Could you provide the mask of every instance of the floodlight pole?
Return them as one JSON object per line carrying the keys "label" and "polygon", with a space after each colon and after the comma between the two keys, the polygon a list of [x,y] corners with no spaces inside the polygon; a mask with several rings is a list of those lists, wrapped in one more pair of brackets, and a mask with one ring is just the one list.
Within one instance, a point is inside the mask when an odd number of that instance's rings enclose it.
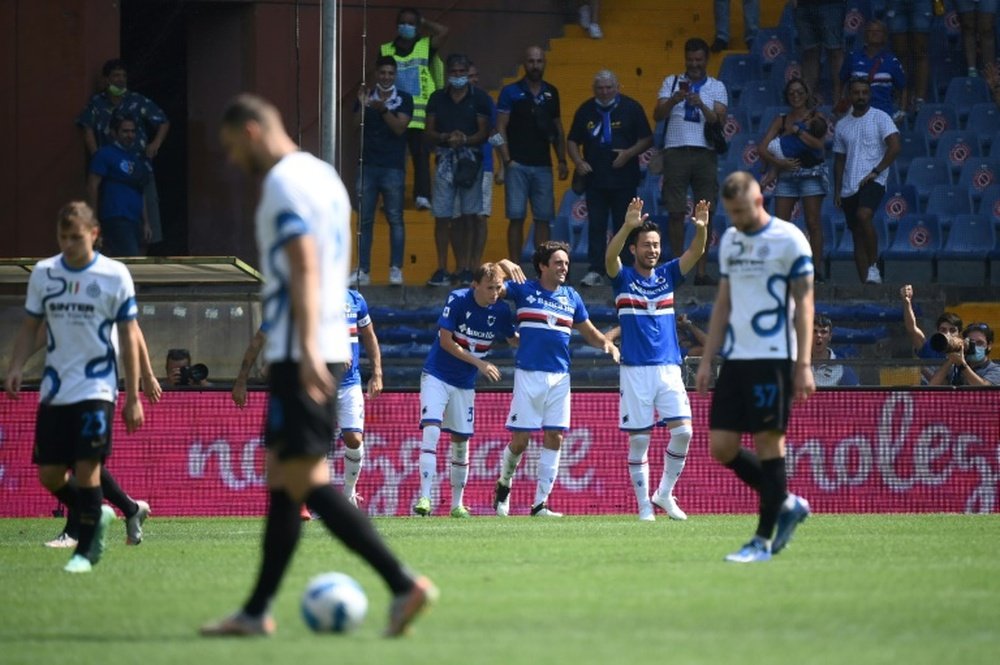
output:
{"label": "floodlight pole", "polygon": [[321,125],[320,148],[320,158],[330,164],[336,166],[334,162],[336,151],[337,101],[338,97],[336,70],[337,71],[336,55],[337,45],[337,0],[322,0],[321,35],[321,108],[320,117]]}

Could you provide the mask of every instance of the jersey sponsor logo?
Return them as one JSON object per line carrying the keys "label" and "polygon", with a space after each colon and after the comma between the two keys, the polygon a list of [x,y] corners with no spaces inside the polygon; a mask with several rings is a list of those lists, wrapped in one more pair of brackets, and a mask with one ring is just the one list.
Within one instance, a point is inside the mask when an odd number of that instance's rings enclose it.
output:
{"label": "jersey sponsor logo", "polygon": [[91,313],[95,311],[95,305],[84,303],[63,303],[52,302],[48,303],[49,312],[68,312]]}

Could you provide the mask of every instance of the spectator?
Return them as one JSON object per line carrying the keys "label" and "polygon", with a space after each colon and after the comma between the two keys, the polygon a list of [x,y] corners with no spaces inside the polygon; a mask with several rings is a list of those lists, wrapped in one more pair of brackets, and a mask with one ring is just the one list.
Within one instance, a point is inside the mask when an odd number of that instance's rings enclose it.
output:
{"label": "spectator", "polygon": [[929,75],[928,37],[933,19],[932,0],[889,0],[887,16],[893,51],[896,53],[902,65],[903,71],[911,73],[908,90],[904,90],[901,108],[917,113],[924,103],[927,94]]}
{"label": "spectator", "polygon": [[[927,360],[939,360],[945,358],[945,354],[932,348],[928,338],[918,325],[916,319],[912,304],[912,300],[914,293],[912,285],[907,284],[900,288],[900,296],[903,302],[902,312],[904,326],[910,337],[912,352],[919,358]],[[935,325],[936,332],[945,335],[958,335],[963,327],[962,319],[956,314],[949,312],[944,312],[937,319]],[[934,373],[924,366],[922,373],[922,383],[927,383]]]}
{"label": "spectator", "polygon": [[983,67],[995,63],[996,58],[995,39],[995,24],[997,4],[996,0],[955,0],[956,9],[960,20],[964,53],[968,68],[967,75],[971,77],[978,76],[979,72],[977,65],[977,50],[980,56]]}
{"label": "spectator", "polygon": [[887,47],[887,33],[885,25],[879,21],[870,21],[865,28],[865,43],[863,48],[853,52],[845,59],[840,71],[840,79],[843,84],[853,78],[867,78],[871,86],[871,106],[888,114],[897,124],[905,120],[905,114],[900,103],[900,98],[906,91],[906,77],[901,64],[897,58]]}
{"label": "spectator", "polygon": [[984,79],[989,88],[992,101],[1000,107],[1000,70],[995,63],[988,63],[983,69]]}
{"label": "spectator", "polygon": [[[758,154],[769,166],[776,179],[774,212],[779,219],[791,220],[795,201],[801,201],[816,271],[814,277],[816,283],[824,281],[821,269],[824,244],[821,213],[823,199],[829,192],[829,182],[824,157],[827,124],[824,118],[809,106],[810,92],[802,78],[791,78],[785,86],[784,98],[790,109],[788,113],[781,115],[772,122],[758,146]],[[773,141],[779,141],[781,149],[780,155],[770,149]],[[766,186],[771,176],[766,176],[761,185]]]}
{"label": "spectator", "polygon": [[[416,9],[408,7],[400,10],[397,15],[397,36],[391,41],[381,45],[379,54],[393,56],[397,63],[396,88],[413,96],[414,108],[407,132],[407,141],[414,169],[414,198],[417,209],[429,209],[431,190],[428,145],[423,136],[426,125],[427,104],[432,93],[443,87],[443,67],[438,52],[448,35],[448,27],[424,18]],[[419,37],[421,30],[428,34]]]}
{"label": "spectator", "polygon": [[204,364],[193,364],[190,352],[186,349],[180,348],[168,349],[165,363],[166,375],[166,383],[172,387],[187,386],[207,386],[212,385],[207,381],[208,369]]}
{"label": "spectator", "polygon": [[[714,0],[715,39],[711,47],[713,54],[729,49],[730,0]],[[744,39],[747,49],[751,50],[758,30],[760,18],[760,0],[742,0],[744,28]]]}
{"label": "spectator", "polygon": [[[482,195],[482,154],[479,147],[487,138],[492,103],[487,94],[469,84],[469,60],[464,54],[451,54],[447,61],[448,86],[432,94],[427,106],[426,140],[436,146],[436,164],[432,213],[435,218],[435,242],[437,251],[438,269],[426,283],[430,286],[449,286],[455,278],[464,278],[467,271],[471,274],[471,245],[467,239],[478,223],[483,206]],[[448,254],[449,240],[456,251],[457,274],[453,275],[448,272]]]}
{"label": "spectator", "polygon": [[[494,174],[494,153],[492,140],[486,140],[481,145],[481,157],[483,166],[481,182],[482,194],[482,207],[465,238],[466,247],[460,249],[470,257],[468,267],[458,275],[458,281],[463,286],[471,285],[473,274],[472,266],[480,267],[488,233],[488,219],[492,212],[493,189],[495,179],[499,185],[504,181],[505,171],[502,162],[498,170]],[[488,132],[491,138],[496,134],[497,108],[489,94],[482,90],[484,98],[488,101],[490,110]],[[470,61],[469,66],[469,83],[474,89],[479,90],[479,75],[477,66]],[[459,251],[453,248],[458,257]]]}
{"label": "spectator", "polygon": [[150,176],[147,166],[148,162],[134,149],[137,129],[135,119],[115,115],[111,120],[111,130],[115,137],[115,141],[98,149],[91,158],[87,186],[90,205],[97,210],[101,220],[102,252],[109,256],[136,256],[140,254],[140,245],[151,240],[151,231],[144,202],[143,193]]}
{"label": "spectator", "polygon": [[701,357],[707,340],[707,333],[701,329],[691,321],[687,314],[678,314],[676,318],[676,324],[678,339],[682,358],[693,357]]}
{"label": "spectator", "polygon": [[364,128],[362,161],[357,188],[359,203],[360,234],[358,268],[352,279],[352,287],[370,285],[370,267],[374,220],[380,194],[390,231],[390,258],[389,281],[393,286],[403,284],[402,270],[405,240],[405,228],[403,219],[406,140],[405,136],[413,111],[413,97],[395,86],[397,67],[394,57],[382,55],[375,61],[376,85],[373,89],[360,88],[354,111],[355,126]]}
{"label": "spectator", "polygon": [[[726,88],[722,82],[707,75],[706,70],[709,57],[709,46],[701,38],[691,38],[685,44],[685,74],[666,76],[663,82],[654,114],[654,121],[666,121],[663,161],[663,182],[662,199],[669,215],[668,235],[673,256],[679,257],[683,250],[687,204],[687,193],[690,186],[693,201],[704,200],[710,202],[714,208],[718,193],[717,166],[718,156],[705,139],[705,122],[724,122],[728,100]],[[706,260],[705,256],[698,262],[694,285],[714,285],[716,281],[705,274]]]}
{"label": "spectator", "polygon": [[534,247],[539,246],[550,238],[550,224],[554,217],[554,193],[551,160],[551,148],[556,150],[559,180],[566,180],[568,176],[565,136],[561,119],[561,110],[558,90],[543,79],[546,64],[544,51],[539,46],[531,46],[525,51],[524,76],[521,80],[506,86],[501,90],[498,100],[497,131],[504,141],[499,148],[505,168],[505,206],[509,224],[507,237],[508,255],[515,261],[519,260],[524,243],[523,226],[530,200],[534,229]]}
{"label": "spectator", "polygon": [[147,221],[150,227],[150,243],[157,243],[163,240],[156,185],[152,162],[157,156],[170,128],[168,118],[159,106],[146,97],[127,88],[128,78],[126,65],[121,59],[111,59],[103,65],[102,72],[105,88],[102,92],[93,96],[87,106],[76,119],[76,124],[81,128],[88,157],[92,158],[99,148],[114,142],[117,138],[112,127],[112,116],[130,117],[136,122],[134,150],[146,157],[145,167],[149,176],[145,184],[143,195]]}
{"label": "spectator", "polygon": [[832,338],[832,322],[828,316],[816,314],[814,318],[813,333],[813,347],[812,358],[814,379],[817,387],[854,386],[859,384],[858,376],[851,367],[836,363],[824,362],[836,359],[837,355],[830,346]]}
{"label": "spectator", "polygon": [[[607,220],[610,213],[615,232],[621,227],[630,201],[635,196],[640,177],[638,158],[652,143],[652,133],[644,110],[637,101],[620,93],[618,78],[610,70],[601,70],[595,76],[593,84],[594,98],[585,101],[576,111],[568,138],[567,150],[576,167],[577,173],[585,178],[585,194],[588,212],[588,271],[580,285],[585,287],[598,286],[603,282],[605,249],[607,245]],[[623,262],[629,263],[628,257],[623,257]]]}
{"label": "spectator", "polygon": [[583,0],[580,5],[579,10],[579,22],[581,26],[588,34],[592,39],[599,39],[603,38],[603,33],[598,23],[600,8],[600,0]]}
{"label": "spectator", "polygon": [[818,92],[820,61],[820,46],[825,50],[833,84],[832,99],[837,100],[841,98],[841,86],[838,76],[844,59],[843,30],[845,3],[840,0],[797,0],[795,7],[795,26],[802,52],[802,74],[807,86],[814,94]]}
{"label": "spectator", "polygon": [[850,82],[848,90],[852,106],[852,112],[840,120],[836,126],[834,144],[834,176],[835,204],[844,210],[847,226],[854,236],[854,256],[859,278],[864,283],[882,284],[882,276],[877,263],[879,255],[878,240],[872,221],[875,210],[882,200],[888,176],[888,169],[899,153],[901,145],[898,129],[884,112],[870,107],[871,86],[867,78],[855,78]]}
{"label": "spectator", "polygon": [[1000,364],[995,363],[989,359],[994,340],[994,332],[990,326],[985,323],[972,323],[963,330],[961,341],[952,336],[958,348],[964,347],[964,350],[953,350],[947,353],[945,361],[930,380],[930,385],[975,386],[1000,386]]}

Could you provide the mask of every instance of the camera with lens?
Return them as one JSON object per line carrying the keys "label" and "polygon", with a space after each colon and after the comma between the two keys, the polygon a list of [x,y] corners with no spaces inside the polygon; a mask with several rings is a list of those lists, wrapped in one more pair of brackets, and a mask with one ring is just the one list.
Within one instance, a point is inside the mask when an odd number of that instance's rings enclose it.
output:
{"label": "camera with lens", "polygon": [[939,353],[961,353],[967,355],[971,353],[972,349],[972,342],[968,338],[964,338],[958,335],[948,335],[940,333],[935,333],[930,337],[929,342],[930,347],[935,351]]}
{"label": "camera with lens", "polygon": [[209,370],[205,364],[199,363],[188,366],[183,366],[179,368],[179,380],[178,385],[185,386],[196,385],[206,380],[209,374]]}

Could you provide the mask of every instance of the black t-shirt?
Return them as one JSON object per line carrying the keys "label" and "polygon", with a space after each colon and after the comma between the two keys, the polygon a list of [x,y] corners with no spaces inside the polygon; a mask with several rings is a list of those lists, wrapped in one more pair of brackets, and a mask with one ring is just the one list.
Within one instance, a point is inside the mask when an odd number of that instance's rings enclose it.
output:
{"label": "black t-shirt", "polygon": [[556,138],[555,120],[559,119],[561,113],[558,89],[544,81],[538,96],[533,95],[526,80],[522,79],[503,88],[498,99],[498,113],[506,112],[510,115],[507,130],[508,147],[511,159],[521,164],[532,166],[551,166],[551,148]]}
{"label": "black t-shirt", "polygon": [[436,91],[432,94],[428,102],[427,111],[428,116],[435,115],[435,130],[439,133],[448,133],[457,130],[469,135],[477,133],[478,129],[478,117],[483,116],[489,121],[492,111],[492,103],[486,93],[476,87],[468,86],[466,94],[456,103],[452,98],[448,88]]}
{"label": "black t-shirt", "polygon": [[652,132],[644,110],[638,102],[624,95],[619,95],[618,101],[610,107],[609,115],[610,125],[610,142],[604,130],[604,110],[599,107],[593,98],[583,103],[576,112],[567,138],[583,148],[583,157],[594,170],[588,177],[588,186],[606,188],[636,187],[640,180],[638,156],[634,157],[622,168],[611,168],[616,155],[615,150],[628,149],[641,139],[651,136]]}
{"label": "black t-shirt", "polygon": [[[365,164],[385,168],[405,170],[405,153],[407,141],[406,134],[400,135],[395,134],[385,121],[385,116],[369,107],[365,107],[365,119],[363,158]],[[399,99],[398,105],[388,113],[398,113],[412,117],[414,106],[412,95],[397,89],[396,94]]]}

